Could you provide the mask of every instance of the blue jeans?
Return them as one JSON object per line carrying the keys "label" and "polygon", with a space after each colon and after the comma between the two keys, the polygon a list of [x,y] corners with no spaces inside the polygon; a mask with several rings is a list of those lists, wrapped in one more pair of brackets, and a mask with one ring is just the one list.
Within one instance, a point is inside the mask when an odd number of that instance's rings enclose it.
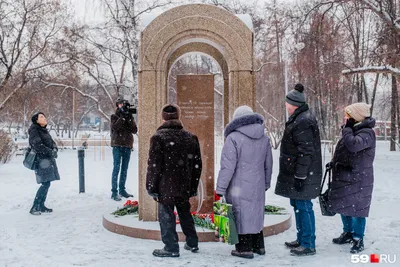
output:
{"label": "blue jeans", "polygon": [[353,238],[357,238],[362,239],[364,236],[365,229],[366,223],[366,218],[364,217],[354,217],[341,215],[341,217],[343,224],[343,231],[353,233]]}
{"label": "blue jeans", "polygon": [[294,208],[296,224],[297,234],[297,240],[302,247],[309,248],[315,248],[315,238],[316,240],[315,232],[315,218],[313,209],[313,205],[311,200],[302,200],[290,199],[290,205]]}
{"label": "blue jeans", "polygon": [[131,153],[131,149],[128,147],[113,147],[113,166],[114,164],[112,175],[112,190],[110,190],[114,193],[117,193],[118,173],[120,172],[119,188],[120,192],[124,190],[125,190],[125,185],[127,176],[127,172],[129,164]]}

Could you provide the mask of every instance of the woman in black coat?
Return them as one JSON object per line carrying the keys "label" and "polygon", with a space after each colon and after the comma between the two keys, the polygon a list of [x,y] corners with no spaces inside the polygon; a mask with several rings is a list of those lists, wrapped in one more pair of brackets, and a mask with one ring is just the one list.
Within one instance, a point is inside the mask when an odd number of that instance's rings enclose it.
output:
{"label": "woman in black coat", "polygon": [[56,145],[51,136],[46,128],[47,124],[47,119],[43,113],[39,112],[32,117],[32,124],[28,131],[29,135],[29,145],[31,146],[32,150],[36,152],[35,171],[37,183],[41,185],[38,190],[32,207],[30,211],[31,215],[39,215],[43,212],[52,212],[53,210],[48,208],[44,205],[50,185],[51,181],[60,180],[60,178],[56,162],[57,154],[58,150]]}
{"label": "woman in black coat", "polygon": [[360,253],[364,248],[363,240],[366,222],[366,216],[368,218],[371,201],[374,181],[373,164],[375,155],[376,141],[375,133],[373,129],[376,120],[370,117],[370,106],[364,103],[355,103],[345,108],[346,116],[345,114],[346,122],[342,131],[342,137],[337,144],[333,160],[327,167],[332,167],[333,172],[333,176],[329,198],[330,202],[330,210],[335,212],[341,214],[343,225],[343,232],[340,237],[333,239],[333,243],[340,244],[353,243],[350,253]]}

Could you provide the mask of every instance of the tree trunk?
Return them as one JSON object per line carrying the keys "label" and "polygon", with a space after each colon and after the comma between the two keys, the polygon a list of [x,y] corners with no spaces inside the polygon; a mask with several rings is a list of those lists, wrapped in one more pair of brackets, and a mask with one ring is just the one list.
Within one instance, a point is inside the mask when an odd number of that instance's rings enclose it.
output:
{"label": "tree trunk", "polygon": [[396,76],[392,74],[392,85],[391,104],[391,126],[390,145],[390,151],[396,151],[396,122],[398,95],[397,91],[397,87]]}
{"label": "tree trunk", "polygon": [[370,109],[371,116],[371,118],[373,114],[373,110],[376,96],[377,87],[379,79],[379,73],[376,74],[376,75],[373,91],[371,101],[371,111]]}

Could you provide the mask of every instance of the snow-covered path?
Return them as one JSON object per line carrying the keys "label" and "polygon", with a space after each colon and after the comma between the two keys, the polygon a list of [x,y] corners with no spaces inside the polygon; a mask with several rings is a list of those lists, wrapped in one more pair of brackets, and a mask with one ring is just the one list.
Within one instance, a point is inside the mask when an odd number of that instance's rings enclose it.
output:
{"label": "snow-covered path", "polygon": [[[102,216],[104,212],[114,210],[123,203],[116,203],[110,199],[110,177],[112,165],[111,150],[106,148],[104,161],[99,160],[100,153],[92,151],[88,151],[86,159],[86,194],[78,194],[77,161],[76,151],[67,150],[60,152],[58,163],[62,180],[51,184],[47,204],[56,211],[52,214],[33,216],[28,213],[38,186],[33,173],[23,167],[21,156],[15,157],[10,164],[0,165],[0,266],[133,266],[150,266],[154,261],[154,266],[319,266],[354,266],[350,261],[349,245],[341,246],[333,245],[330,240],[341,233],[341,223],[339,215],[332,218],[321,216],[318,203],[315,203],[317,238],[317,256],[296,258],[289,255],[289,251],[282,245],[284,241],[294,240],[296,231],[294,226],[286,232],[265,239],[267,256],[257,256],[251,261],[230,256],[231,246],[219,243],[200,243],[200,253],[194,254],[181,249],[181,257],[176,259],[160,259],[152,256],[152,249],[162,247],[162,242],[129,238],[109,232],[102,227]],[[365,244],[365,254],[380,253],[400,256],[398,244],[400,237],[400,215],[398,211],[400,202],[400,152],[388,152],[388,143],[379,142],[375,165],[375,186],[370,217],[367,221]],[[278,168],[278,151],[274,151],[274,168],[272,189],[268,193],[267,203],[288,207],[288,200],[274,195],[273,190]],[[133,152],[128,176],[127,189],[137,196],[137,151]],[[400,266],[399,258],[394,266]]]}

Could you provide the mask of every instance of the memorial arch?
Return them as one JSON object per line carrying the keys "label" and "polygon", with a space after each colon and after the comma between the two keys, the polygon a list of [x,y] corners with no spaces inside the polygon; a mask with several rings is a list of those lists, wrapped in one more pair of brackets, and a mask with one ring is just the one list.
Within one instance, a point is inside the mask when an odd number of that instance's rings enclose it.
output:
{"label": "memorial arch", "polygon": [[165,12],[158,16],[148,24],[141,34],[140,43],[139,66],[139,123],[139,201],[140,205],[139,218],[145,221],[157,221],[157,203],[147,195],[146,186],[146,180],[147,162],[150,138],[154,133],[161,122],[160,111],[163,105],[167,103],[168,76],[173,65],[178,59],[188,53],[197,52],[209,55],[220,65],[224,80],[224,123],[228,122],[236,108],[241,105],[248,105],[255,108],[255,77],[253,71],[253,36],[251,19],[241,18],[221,8],[203,4],[191,4],[176,7]]}

